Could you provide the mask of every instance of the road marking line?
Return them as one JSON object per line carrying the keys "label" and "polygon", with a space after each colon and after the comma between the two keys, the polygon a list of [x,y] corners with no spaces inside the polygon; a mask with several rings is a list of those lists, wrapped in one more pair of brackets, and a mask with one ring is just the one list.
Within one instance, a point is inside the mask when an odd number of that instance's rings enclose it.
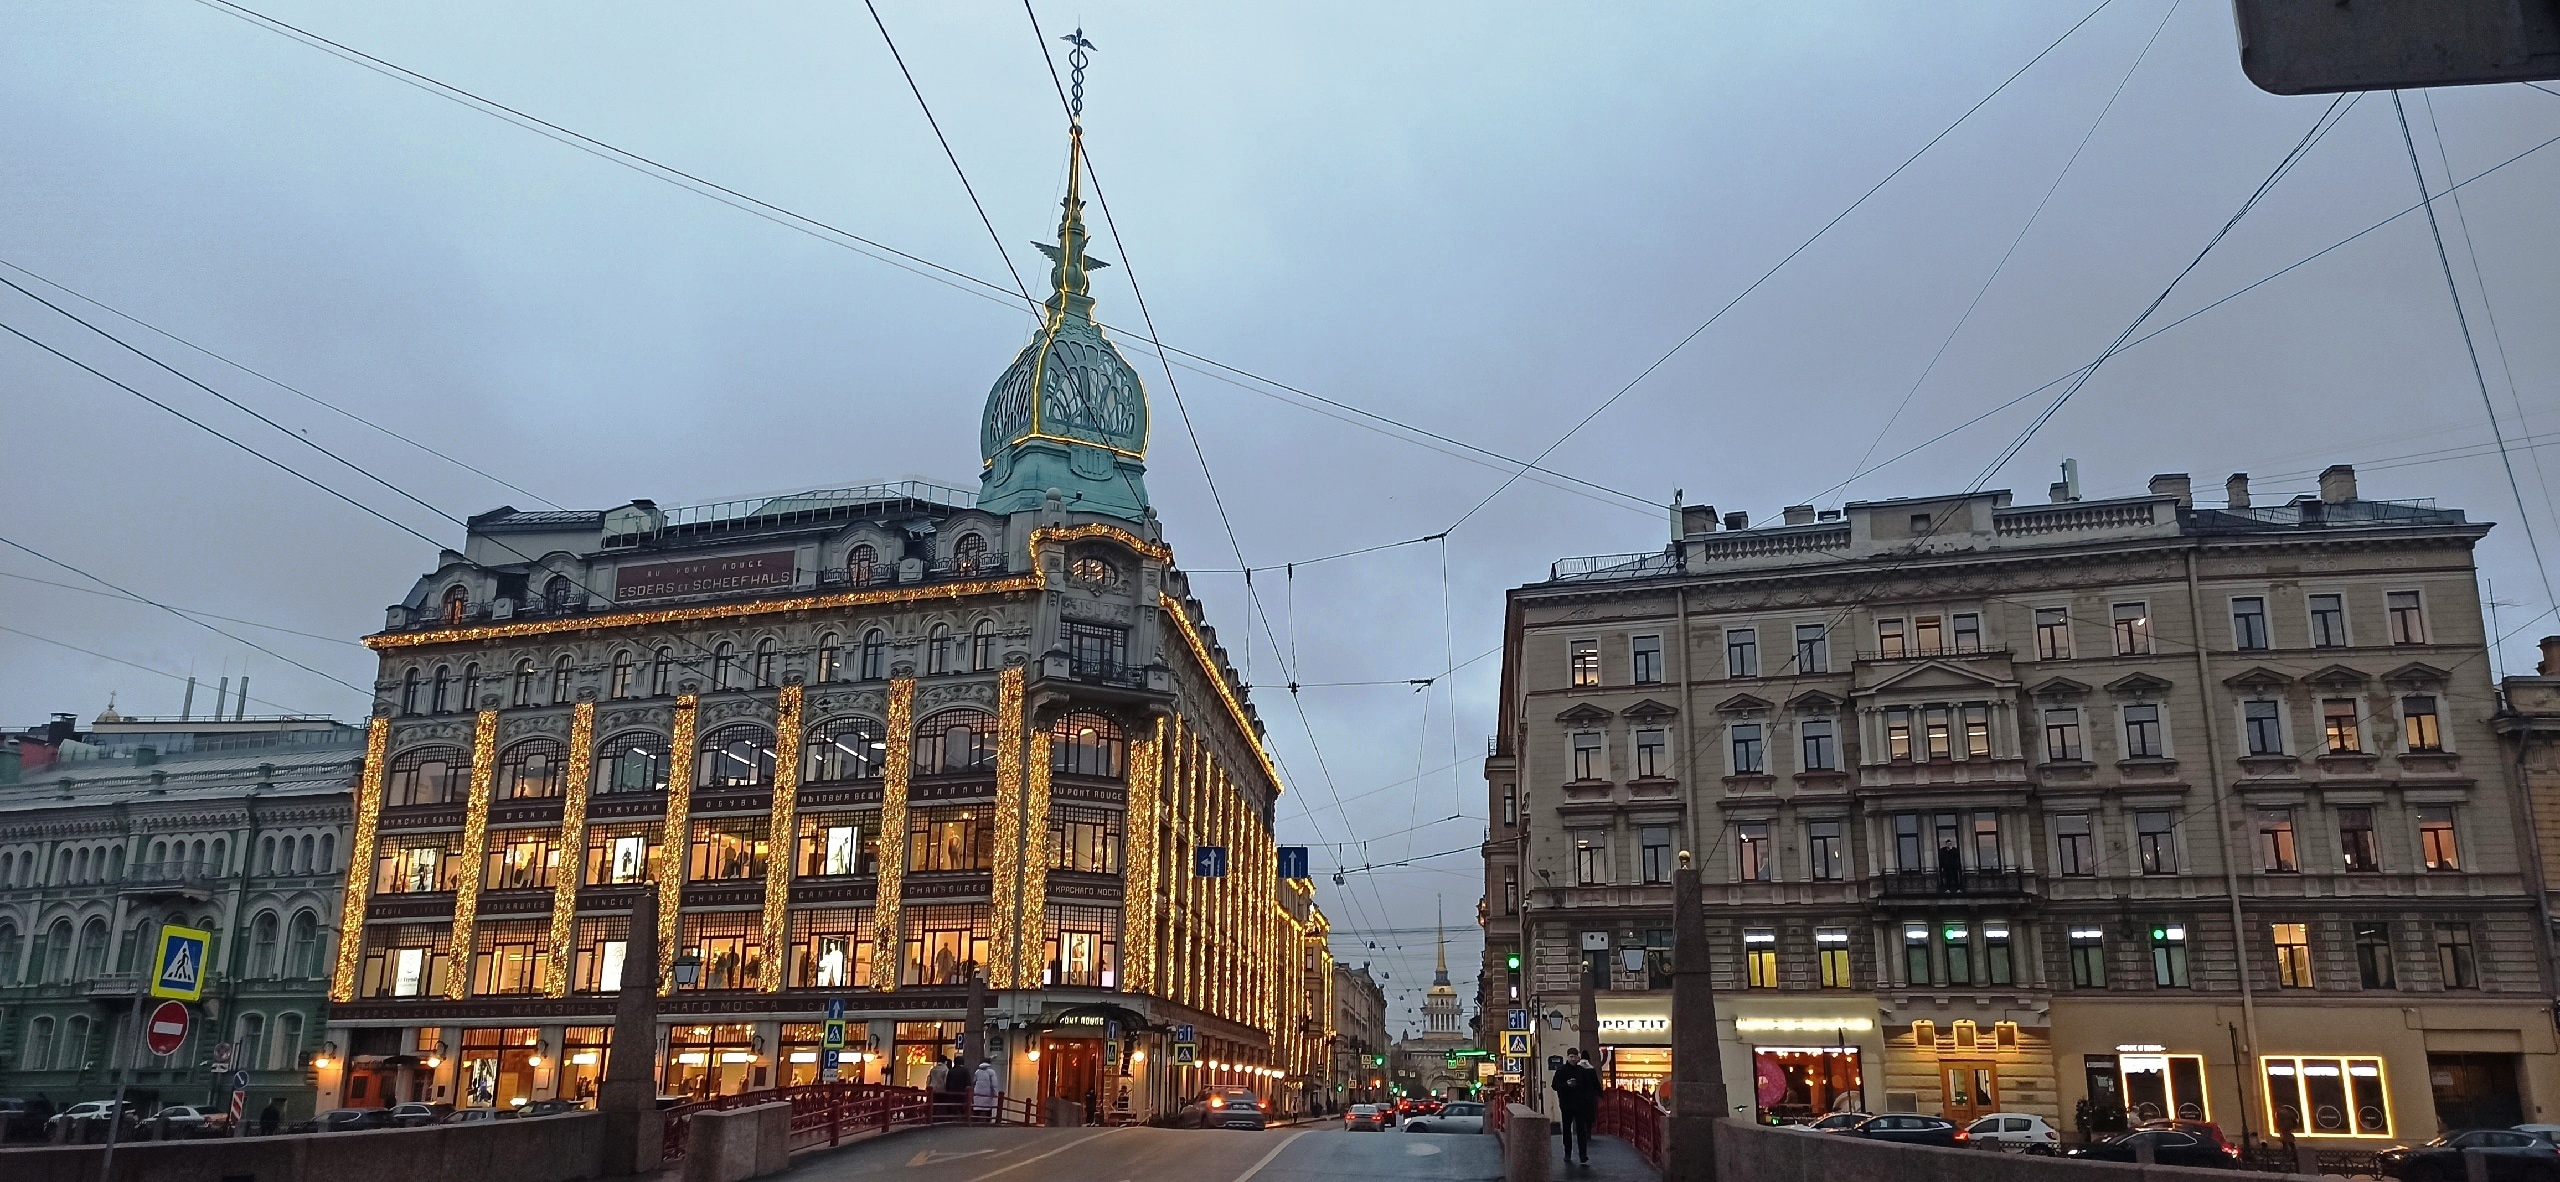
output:
{"label": "road marking line", "polygon": [[1011,1164],[979,1176],[971,1182],[982,1182],[1083,1145],[1120,1130],[1113,1128],[1076,1140],[1057,1148]]}
{"label": "road marking line", "polygon": [[1232,1182],[1247,1182],[1262,1170],[1295,1140],[1308,1134],[1308,1130],[1301,1130],[1292,1134],[1275,1146],[1250,1168],[1235,1178]]}

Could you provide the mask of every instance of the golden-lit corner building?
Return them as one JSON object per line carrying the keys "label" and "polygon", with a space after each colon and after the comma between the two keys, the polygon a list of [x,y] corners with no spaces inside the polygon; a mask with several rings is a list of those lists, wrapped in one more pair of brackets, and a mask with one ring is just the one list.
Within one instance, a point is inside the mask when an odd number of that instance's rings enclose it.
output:
{"label": "golden-lit corner building", "polygon": [[[818,1080],[830,1001],[852,1020],[839,1077],[917,1084],[958,1046],[973,973],[988,986],[988,1049],[1011,1095],[1089,1101],[1114,1119],[1146,1120],[1214,1082],[1288,1093],[1324,1035],[1297,1019],[1325,926],[1306,885],[1278,879],[1271,823],[1281,786],[1250,702],[1166,544],[1143,487],[1148,405],[1138,377],[1093,322],[1074,166],[1042,325],[987,397],[977,493],[908,482],[666,510],[644,500],[601,511],[490,511],[410,589],[369,643],[381,656],[327,1036],[346,1053],[322,1074],[323,1107],[421,1100],[495,1106],[592,1095],[600,1080],[635,897],[658,893],[663,1003],[657,1055],[665,1093],[702,1097]],[[1177,1057],[1172,1035],[1190,1026],[1197,1053]]]}

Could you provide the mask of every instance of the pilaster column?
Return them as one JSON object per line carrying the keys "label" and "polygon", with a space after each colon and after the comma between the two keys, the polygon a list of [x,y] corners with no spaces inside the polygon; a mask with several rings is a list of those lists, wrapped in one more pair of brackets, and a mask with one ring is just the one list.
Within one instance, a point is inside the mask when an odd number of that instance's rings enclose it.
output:
{"label": "pilaster column", "polygon": [[[796,795],[800,781],[805,686],[795,680],[782,686],[778,694],[775,748],[775,764],[768,832],[768,849],[762,917],[763,966],[759,988],[766,992],[777,992],[784,987],[788,963],[787,926],[790,887],[795,871]],[[777,1064],[781,1064],[778,1034],[774,1043]]]}
{"label": "pilaster column", "polygon": [[579,889],[583,884],[587,810],[591,784],[595,703],[580,700],[573,710],[564,775],[563,812],[556,846],[559,862],[555,870],[549,942],[551,954],[544,967],[544,995],[556,998],[568,995],[574,965],[575,917]]}
{"label": "pilaster column", "polygon": [[875,938],[872,965],[872,987],[883,992],[895,991],[902,979],[904,950],[900,912],[903,873],[908,854],[907,804],[913,764],[913,703],[915,680],[910,677],[892,679],[888,687],[882,799],[878,836],[875,905]]}
{"label": "pilaster column", "polygon": [[486,853],[489,800],[493,783],[498,711],[480,710],[477,717],[463,834],[462,868],[455,896],[445,996],[458,1001],[468,996],[475,947],[474,932]]}
{"label": "pilaster column", "polygon": [[1145,735],[1132,737],[1129,747],[1123,849],[1122,975],[1126,990],[1163,996],[1161,978],[1157,970],[1159,817],[1167,720],[1159,716]]}
{"label": "pilaster column", "polygon": [[657,977],[661,996],[671,993],[673,962],[680,953],[677,940],[683,886],[688,869],[690,795],[693,785],[699,695],[688,693],[680,695],[675,701],[668,775],[667,800],[658,866],[654,870],[659,899],[656,920]]}
{"label": "pilaster column", "polygon": [[1000,672],[996,710],[997,742],[990,910],[989,965],[980,966],[993,989],[1015,988],[1020,960],[1022,881],[1029,859],[1025,846],[1024,755],[1030,719],[1024,705],[1024,670],[1016,665]]}
{"label": "pilaster column", "polygon": [[343,890],[340,927],[329,996],[333,1003],[353,1001],[363,953],[363,932],[376,862],[376,848],[391,722],[387,717],[375,717],[369,721],[365,756],[353,803],[352,830],[347,871]]}

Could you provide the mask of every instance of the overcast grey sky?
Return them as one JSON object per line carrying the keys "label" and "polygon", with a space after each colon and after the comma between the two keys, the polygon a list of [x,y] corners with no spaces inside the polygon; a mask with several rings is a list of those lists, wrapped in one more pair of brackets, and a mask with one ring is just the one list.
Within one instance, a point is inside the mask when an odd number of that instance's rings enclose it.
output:
{"label": "overcast grey sky", "polygon": [[[80,290],[563,504],[686,503],[911,475],[971,486],[985,390],[1027,336],[1025,311],[673,188],[189,0],[18,0],[0,18],[0,260]],[[1133,269],[1167,342],[1261,376],[1513,456],[1542,450],[2095,4],[1201,5],[1037,2],[1051,37],[1080,24],[1099,45],[1088,93],[1089,148],[1126,246],[1096,221],[1100,316],[1134,327]],[[1431,855],[1479,840],[1494,660],[1435,685],[1305,688],[1305,725],[1279,684],[1427,678],[1498,643],[1503,588],[1543,577],[1554,557],[1658,548],[1671,492],[1762,517],[1848,478],[2086,134],[2088,146],[1875,454],[1886,457],[2089,361],[2162,289],[2330,102],[2258,93],[2239,74],[2225,3],[2119,0],[1556,452],[1548,465],[1650,503],[1519,482],[1447,539],[1257,578],[1283,651],[1256,639],[1250,669],[1291,785],[1281,827],[1329,866]],[[367,52],[964,273],[1011,282],[868,16],[854,4],[263,4],[250,6]],[[2116,358],[1992,482],[2039,501],[2061,458],[2077,457],[2089,496],[2135,493],[2153,471],[2256,472],[2264,499],[2309,489],[2325,463],[2358,462],[2365,497],[2433,497],[2500,524],[2480,552],[2509,629],[2548,608],[2495,455],[2418,456],[2491,438],[2423,218],[2412,214]],[[6,535],[169,604],[352,640],[435,558],[424,544],[11,337],[0,336]],[[1272,565],[1441,532],[1507,475],[1319,412],[1267,387],[1176,371],[1247,561]],[[1063,176],[1062,114],[1019,3],[882,0],[881,11],[1015,262],[1037,285]],[[2558,431],[2559,147],[2518,161],[2438,207],[2508,438]],[[2408,206],[2418,195],[2387,95],[2366,96],[2179,289],[2152,323],[2165,324]],[[0,577],[0,624],[169,673],[251,678],[265,706],[359,716],[359,695],[145,607]],[[144,333],[136,342],[458,516],[528,499]],[[2418,147],[2437,188],[2560,135],[2560,97],[2510,85],[2408,96]],[[29,724],[51,711],[175,713],[177,681],[0,631],[0,722]],[[0,318],[450,543],[459,533],[3,289]],[[1467,988],[1480,864],[1463,853],[1321,886],[1337,926],[1423,928],[1444,895]],[[1156,407],[1150,487],[1186,567],[1237,567],[1163,373],[1133,348]],[[2043,404],[2034,398],[1819,500],[1963,488]],[[1429,979],[1427,936],[1341,940],[1389,974],[1403,1014]],[[226,623],[221,625],[359,685],[373,666],[359,647]],[[1231,649],[1252,630],[1239,578],[1198,578]],[[2540,454],[2515,456],[2535,526],[2560,547]],[[2163,31],[2094,136],[2090,126],[2156,29]],[[79,581],[11,551],[0,573]],[[2547,618],[2506,646],[2521,662]]]}

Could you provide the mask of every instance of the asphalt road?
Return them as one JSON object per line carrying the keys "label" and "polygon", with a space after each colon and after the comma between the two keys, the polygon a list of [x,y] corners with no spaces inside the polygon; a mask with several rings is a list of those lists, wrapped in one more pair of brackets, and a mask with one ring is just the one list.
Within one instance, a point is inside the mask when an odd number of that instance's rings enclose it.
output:
{"label": "asphalt road", "polygon": [[791,1182],[1298,1182],[1366,1182],[1371,1179],[1419,1182],[1480,1182],[1502,1176],[1499,1148],[1491,1136],[1459,1134],[1349,1133],[1331,1123],[1259,1132],[1139,1128],[1091,1129],[940,1128],[893,1135],[833,1153],[806,1157],[782,1177]]}

